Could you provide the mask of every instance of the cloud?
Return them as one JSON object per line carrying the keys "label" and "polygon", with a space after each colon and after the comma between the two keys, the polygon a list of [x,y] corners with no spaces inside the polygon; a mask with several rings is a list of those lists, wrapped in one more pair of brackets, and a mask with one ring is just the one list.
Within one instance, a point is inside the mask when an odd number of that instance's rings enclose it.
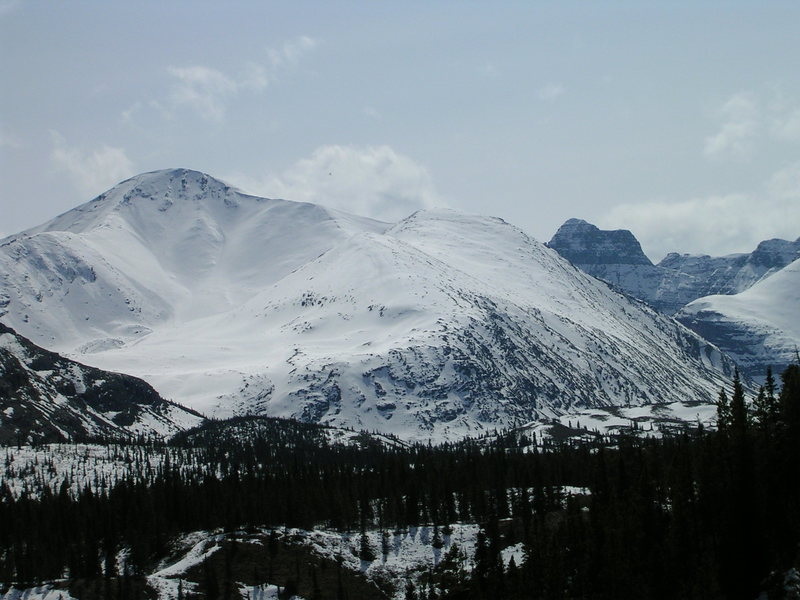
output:
{"label": "cloud", "polygon": [[[319,42],[307,36],[302,36],[288,41],[278,48],[267,48],[264,59],[246,62],[238,75],[231,75],[215,68],[203,65],[179,66],[169,66],[166,70],[173,80],[165,103],[151,101],[149,105],[169,116],[182,109],[189,109],[205,120],[220,122],[225,118],[228,101],[243,92],[260,93],[276,80],[279,72],[295,66],[302,57],[316,48]],[[130,121],[133,115],[143,107],[139,101],[122,113],[123,121]]]}
{"label": "cloud", "polygon": [[800,107],[773,118],[771,129],[771,133],[775,138],[792,142],[800,142]]}
{"label": "cloud", "polygon": [[0,124],[0,147],[12,148],[13,149],[20,148],[23,146],[19,139],[14,135],[10,133]]}
{"label": "cloud", "polygon": [[717,118],[721,123],[719,129],[716,133],[705,138],[703,152],[707,158],[718,160],[744,160],[753,156],[757,147],[761,147],[770,142],[784,142],[795,143],[800,142],[800,106],[781,95],[779,91],[774,91],[768,95],[758,95],[750,91],[743,91],[732,95],[717,111]]}
{"label": "cloud", "polygon": [[563,84],[554,82],[549,82],[542,87],[537,91],[537,95],[542,101],[553,102],[565,93],[566,89]]}
{"label": "cloud", "polygon": [[198,65],[189,67],[168,67],[167,72],[177,80],[170,93],[169,99],[173,106],[179,107],[186,106],[194,110],[202,117],[209,120],[221,120],[225,113],[225,106],[224,102],[226,98],[237,93],[239,84],[216,69]]}
{"label": "cloud", "polygon": [[630,229],[640,241],[648,256],[657,261],[669,252],[721,255],[737,252],[751,251],[762,240],[777,237],[794,240],[800,235],[800,161],[777,171],[757,193],[737,193],[697,198],[675,202],[657,201],[638,204],[619,204],[597,222],[601,227]]}
{"label": "cloud", "polygon": [[793,201],[797,205],[797,209],[794,214],[795,220],[789,223],[793,223],[796,228],[800,229],[800,161],[799,161],[784,167],[772,175],[767,184],[767,191],[774,197]]}
{"label": "cloud", "polygon": [[122,180],[132,176],[135,172],[133,163],[127,156],[124,149],[105,145],[90,151],[68,146],[65,139],[58,132],[51,132],[54,146],[51,157],[57,169],[67,174],[80,193],[86,196],[91,196],[101,193]]}
{"label": "cloud", "polygon": [[245,66],[244,72],[241,79],[237,85],[238,89],[250,90],[255,92],[259,92],[263,90],[268,86],[270,79],[266,67],[254,62],[248,62]]}
{"label": "cloud", "polygon": [[376,120],[380,120],[382,117],[381,113],[378,110],[371,106],[365,106],[363,110],[364,115],[372,119]]}
{"label": "cloud", "polygon": [[759,104],[754,94],[747,92],[740,92],[730,97],[719,111],[719,115],[723,122],[719,131],[705,139],[704,154],[710,158],[731,158],[740,159],[749,157],[753,150],[756,137],[759,133],[761,117]]}
{"label": "cloud", "polygon": [[0,17],[3,17],[13,12],[20,7],[22,3],[21,0],[0,0]]}
{"label": "cloud", "polygon": [[420,209],[443,205],[444,203],[437,193],[427,169],[411,159],[396,152],[388,146],[372,146],[362,147],[330,145],[317,148],[310,157],[299,160],[282,174],[255,178],[240,174],[226,178],[247,192],[269,197],[316,203],[355,214],[387,221],[397,221]]}
{"label": "cloud", "polygon": [[303,56],[313,50],[318,46],[319,42],[311,37],[305,36],[301,36],[295,39],[285,42],[280,48],[274,49],[269,49],[267,53],[272,67],[277,69],[295,65]]}

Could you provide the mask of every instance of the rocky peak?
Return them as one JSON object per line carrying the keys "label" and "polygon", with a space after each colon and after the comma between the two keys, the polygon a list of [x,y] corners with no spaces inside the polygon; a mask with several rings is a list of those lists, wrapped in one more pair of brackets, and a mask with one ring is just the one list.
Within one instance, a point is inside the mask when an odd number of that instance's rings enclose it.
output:
{"label": "rocky peak", "polygon": [[603,230],[583,220],[573,218],[564,223],[547,245],[575,264],[580,265],[614,264],[643,265],[653,266],[651,262],[644,253],[639,242],[629,230]]}
{"label": "rocky peak", "polygon": [[783,268],[800,257],[800,238],[794,241],[790,241],[779,239],[773,239],[762,241],[751,254],[749,257],[748,262],[756,266],[770,268]]}

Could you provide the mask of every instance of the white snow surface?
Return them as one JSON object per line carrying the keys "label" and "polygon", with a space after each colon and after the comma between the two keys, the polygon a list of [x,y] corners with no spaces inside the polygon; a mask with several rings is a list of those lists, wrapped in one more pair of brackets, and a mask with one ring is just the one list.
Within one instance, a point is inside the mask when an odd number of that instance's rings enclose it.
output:
{"label": "white snow surface", "polygon": [[[410,578],[414,580],[437,565],[454,543],[469,557],[473,557],[479,528],[478,524],[451,524],[452,533],[441,534],[442,548],[433,548],[434,528],[429,526],[412,527],[407,530],[389,533],[387,554],[382,554],[382,533],[378,530],[367,530],[366,535],[377,557],[370,562],[358,557],[361,541],[360,532],[344,532],[321,529],[308,530],[293,528],[275,528],[278,540],[285,544],[305,547],[312,553],[352,571],[360,572],[369,580],[392,581],[396,590],[395,599],[400,600],[404,597],[404,584]],[[159,593],[159,598],[168,599],[177,589],[178,581],[192,568],[220,549],[222,541],[231,535],[220,532],[195,531],[182,537],[175,543],[187,549],[172,562],[162,565],[160,569],[148,576],[148,581]],[[264,529],[257,534],[238,532],[237,537],[241,543],[263,544],[272,530]],[[276,587],[268,585],[255,586],[255,590],[266,598],[278,591]],[[516,555],[517,564],[521,564],[521,545],[511,547],[504,555]],[[254,591],[254,586],[240,585],[243,594]],[[472,569],[472,559],[467,559],[465,568]]]}
{"label": "white snow surface", "polygon": [[47,584],[30,588],[19,589],[12,587],[3,594],[0,594],[0,600],[77,600],[66,591],[55,588],[51,585]]}
{"label": "white snow surface", "polygon": [[107,491],[120,481],[147,481],[159,472],[167,461],[173,465],[179,462],[184,465],[186,471],[197,468],[200,463],[191,449],[182,449],[173,447],[159,448],[128,445],[110,445],[65,443],[34,446],[25,445],[0,447],[0,489],[6,487],[13,497],[18,498],[24,494],[32,498],[40,497],[45,487],[56,495],[66,481],[70,494],[75,495],[88,486],[93,492]]}
{"label": "white snow surface", "polygon": [[180,169],[142,174],[41,226],[5,239],[0,249],[0,319],[44,347],[98,367],[142,377],[163,396],[212,416],[258,413],[393,433],[409,439],[451,439],[591,407],[628,406],[714,397],[731,365],[719,351],[680,325],[576,269],[551,250],[500,219],[466,215],[447,210],[419,211],[394,226],[313,205],[248,196],[202,173]]}
{"label": "white snow surface", "polygon": [[734,358],[754,375],[762,374],[767,365],[780,370],[794,360],[796,351],[800,344],[800,258],[769,277],[736,295],[714,295],[698,299],[684,307],[676,317],[700,329],[710,339],[718,339],[720,344],[725,343]]}

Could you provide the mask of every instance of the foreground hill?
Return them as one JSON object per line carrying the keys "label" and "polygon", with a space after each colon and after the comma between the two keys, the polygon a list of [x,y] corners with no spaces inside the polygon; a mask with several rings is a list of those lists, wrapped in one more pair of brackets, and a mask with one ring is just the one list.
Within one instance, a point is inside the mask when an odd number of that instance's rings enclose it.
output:
{"label": "foreground hill", "polygon": [[502,220],[444,211],[420,211],[393,226],[308,204],[247,196],[202,173],[174,169],[139,175],[95,199],[41,226],[3,240],[0,250],[1,319],[38,343],[103,368],[128,372],[149,381],[161,395],[211,415],[263,414],[393,433],[412,439],[453,438],[590,407],[633,406],[714,397],[732,364],[713,346],[673,321],[575,268],[556,253]]}
{"label": "foreground hill", "polygon": [[0,444],[43,443],[104,437],[114,439],[129,439],[138,434],[164,436],[198,424],[204,420],[200,415],[163,399],[145,382],[131,376],[103,371],[72,361],[38,347],[0,322]]}

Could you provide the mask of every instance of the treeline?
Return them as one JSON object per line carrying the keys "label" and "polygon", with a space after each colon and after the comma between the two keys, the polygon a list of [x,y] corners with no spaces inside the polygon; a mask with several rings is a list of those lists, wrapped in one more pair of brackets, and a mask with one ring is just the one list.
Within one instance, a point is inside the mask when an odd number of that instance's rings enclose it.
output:
{"label": "treeline", "polygon": [[[436,446],[416,445],[410,447],[377,443],[364,436],[364,444],[330,444],[321,428],[271,419],[241,419],[223,432],[219,423],[174,440],[193,452],[166,454],[158,466],[143,465],[152,475],[119,480],[111,489],[70,492],[66,483],[58,493],[43,492],[39,498],[4,496],[0,502],[0,547],[6,549],[0,557],[0,582],[37,583],[65,576],[79,578],[143,574],[167,551],[170,537],[186,531],[286,526],[310,529],[316,526],[353,531],[369,528],[393,531],[427,523],[446,529],[448,523],[485,521],[513,516],[523,504],[514,499],[534,496],[543,509],[558,509],[563,498],[556,488],[564,482],[580,486],[590,447],[565,448],[558,453],[526,454],[476,442]],[[122,547],[130,549],[122,566],[114,558]],[[185,456],[189,464],[174,460]]]}
{"label": "treeline", "polygon": [[793,364],[783,375],[782,392],[777,396],[771,373],[757,400],[748,408],[738,375],[733,384],[732,397],[726,391],[720,394],[718,432],[671,436],[660,440],[622,439],[615,449],[597,448],[586,465],[591,498],[586,511],[574,501],[556,513],[535,510],[525,530],[527,559],[519,568],[501,569],[499,565],[477,572],[469,590],[459,597],[484,598],[735,598],[755,598],[764,591],[770,599],[787,597],[783,579],[789,570],[800,566],[800,366]]}
{"label": "treeline", "polygon": [[[800,365],[791,365],[782,375],[779,387],[770,375],[759,397],[747,403],[738,376],[729,392],[720,393],[717,432],[689,431],[657,440],[620,437],[610,447],[601,443],[559,444],[547,448],[507,446],[508,438],[434,446],[379,443],[365,436],[360,444],[336,445],[323,428],[270,419],[242,419],[229,423],[218,422],[172,440],[186,450],[162,461],[148,481],[124,480],[108,490],[46,493],[39,499],[0,497],[0,582],[35,583],[60,578],[136,577],[166,555],[172,537],[187,531],[281,526],[351,530],[379,529],[388,533],[421,524],[433,525],[443,536],[454,522],[479,522],[483,527],[470,571],[465,556],[456,551],[405,593],[408,599],[451,598],[754,598],[764,590],[773,598],[782,598],[784,573],[799,565],[800,512]],[[506,564],[502,549],[519,542],[525,556]],[[585,487],[587,494],[564,495],[563,486]],[[370,560],[378,550],[364,547],[364,560]],[[335,591],[320,590],[320,597],[336,597]],[[125,560],[115,560],[123,547]]]}

